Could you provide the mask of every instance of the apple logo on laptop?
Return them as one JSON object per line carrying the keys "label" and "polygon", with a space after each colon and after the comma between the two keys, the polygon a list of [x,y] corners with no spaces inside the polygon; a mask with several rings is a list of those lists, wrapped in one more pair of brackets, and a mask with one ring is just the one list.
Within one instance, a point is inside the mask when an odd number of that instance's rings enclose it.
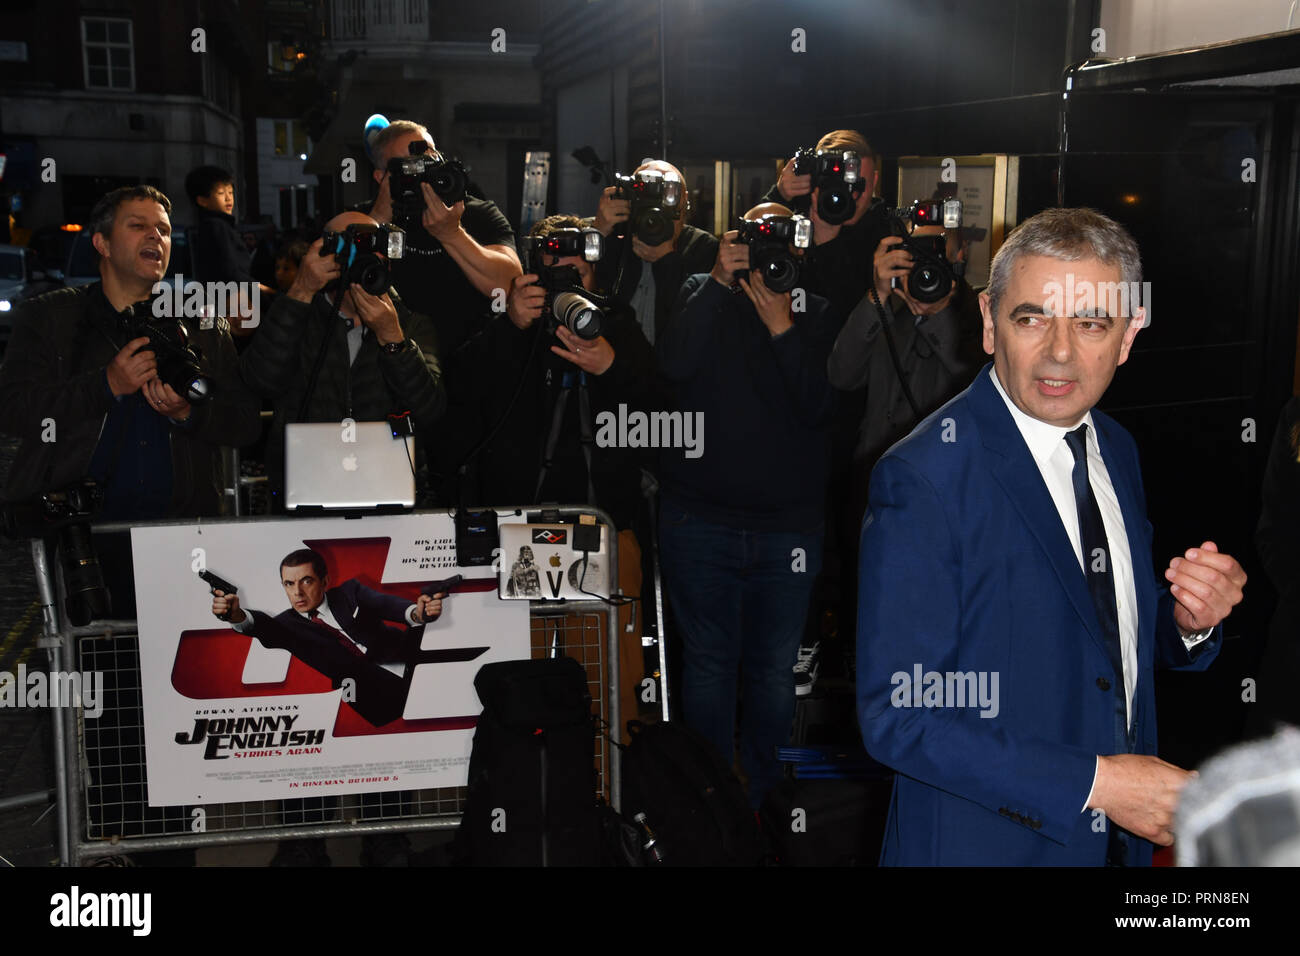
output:
{"label": "apple logo on laptop", "polygon": [[356,454],[350,454],[342,460],[342,465],[344,470],[349,472],[356,471],[358,467],[358,460]]}

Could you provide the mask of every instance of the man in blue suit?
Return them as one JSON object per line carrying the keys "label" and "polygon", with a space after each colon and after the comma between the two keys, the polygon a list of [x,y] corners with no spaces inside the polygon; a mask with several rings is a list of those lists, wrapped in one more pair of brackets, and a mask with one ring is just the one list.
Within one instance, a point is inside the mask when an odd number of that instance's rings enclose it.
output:
{"label": "man in blue suit", "polygon": [[1093,410],[1144,323],[1144,309],[1126,307],[1140,282],[1140,261],[1135,241],[1120,225],[1091,209],[1050,209],[1021,224],[997,253],[988,290],[980,295],[984,350],[994,357],[971,386],[932,415],[881,459],[871,477],[869,508],[862,530],[858,698],[860,724],[870,754],[897,771],[881,863],[898,865],[1148,865],[1154,844],[1169,845],[1177,796],[1190,773],[1156,758],[1154,668],[1204,669],[1219,651],[1221,621],[1240,600],[1246,574],[1209,540],[1173,559],[1164,574],[1171,590],[1157,592],[1136,444],[1111,418]]}

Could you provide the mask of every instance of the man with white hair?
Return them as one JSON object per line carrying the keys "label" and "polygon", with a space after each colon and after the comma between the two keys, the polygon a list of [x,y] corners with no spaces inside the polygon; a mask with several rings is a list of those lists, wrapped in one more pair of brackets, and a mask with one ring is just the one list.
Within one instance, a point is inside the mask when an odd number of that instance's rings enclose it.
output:
{"label": "man with white hair", "polygon": [[1094,210],[1055,208],[1032,217],[1015,230],[994,258],[989,289],[980,295],[984,351],[994,357],[970,385],[881,457],[871,477],[869,506],[861,535],[858,685],[859,720],[868,752],[897,772],[881,861],[885,865],[1150,865],[1154,844],[1169,845],[1178,793],[1192,775],[1156,757],[1155,668],[1203,670],[1219,651],[1221,622],[1241,599],[1246,576],[1237,561],[1206,540],[1172,559],[1163,573],[1170,589],[1157,589],[1137,448],[1129,433],[1095,408],[1146,319],[1142,307],[1107,308],[1108,290],[1140,282],[1138,246],[1122,226]]}

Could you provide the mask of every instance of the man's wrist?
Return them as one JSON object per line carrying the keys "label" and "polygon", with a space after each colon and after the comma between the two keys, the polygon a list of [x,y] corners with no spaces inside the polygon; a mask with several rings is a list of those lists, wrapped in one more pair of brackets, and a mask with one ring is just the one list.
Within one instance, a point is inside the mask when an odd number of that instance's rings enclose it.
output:
{"label": "man's wrist", "polygon": [[313,300],[315,295],[318,290],[310,290],[296,282],[289,288],[286,294],[287,298],[296,301],[306,304],[310,304]]}

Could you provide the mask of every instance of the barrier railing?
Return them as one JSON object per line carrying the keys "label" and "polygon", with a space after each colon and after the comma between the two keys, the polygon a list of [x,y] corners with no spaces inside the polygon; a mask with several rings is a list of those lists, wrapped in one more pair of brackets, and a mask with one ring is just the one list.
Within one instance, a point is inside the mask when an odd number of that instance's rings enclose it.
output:
{"label": "barrier railing", "polygon": [[[32,553],[43,616],[43,634],[38,645],[48,650],[51,672],[75,671],[104,674],[103,712],[89,720],[80,707],[54,707],[53,741],[60,862],[74,866],[101,857],[144,851],[453,828],[459,824],[467,790],[464,786],[435,789],[168,807],[148,807],[138,634],[135,620],[96,620],[81,628],[70,625],[63,617],[61,573],[42,541],[32,541]],[[596,600],[530,602],[530,654],[535,658],[561,654],[575,658],[586,670],[594,707],[607,728],[620,726],[618,614],[608,602]],[[619,796],[619,753],[603,733],[593,738],[600,793],[617,808]],[[612,524],[602,511],[584,505],[558,508],[564,518],[587,513],[610,528],[609,582],[617,594],[618,550]],[[522,521],[538,508],[496,508],[501,519]],[[93,525],[96,534],[128,532],[130,524]],[[202,524],[254,523],[262,518],[207,519]],[[421,511],[415,515],[447,515],[447,511]],[[157,523],[192,526],[193,521]]]}

